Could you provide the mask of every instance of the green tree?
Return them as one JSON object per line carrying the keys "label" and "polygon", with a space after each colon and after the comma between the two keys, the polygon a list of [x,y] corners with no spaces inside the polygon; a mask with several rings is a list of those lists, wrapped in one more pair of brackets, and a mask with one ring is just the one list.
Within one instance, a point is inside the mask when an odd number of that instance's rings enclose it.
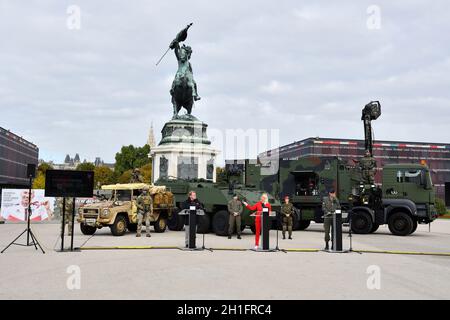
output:
{"label": "green tree", "polygon": [[37,168],[38,172],[39,174],[39,172],[44,174],[44,176],[47,170],[52,170],[53,168],[53,166],[49,163],[45,162],[41,162],[43,163],[39,164],[38,169]]}
{"label": "green tree", "polygon": [[112,184],[116,183],[116,177],[113,170],[106,166],[100,166],[94,168],[94,182],[95,188],[96,188],[103,185]]}
{"label": "green tree", "polygon": [[151,163],[149,156],[150,150],[150,146],[146,145],[142,147],[135,147],[132,145],[127,146],[123,146],[120,152],[116,153],[115,159],[116,161],[115,167],[115,171],[121,176],[125,171],[134,169],[135,168],[139,168]]}
{"label": "green tree", "polygon": [[76,170],[79,171],[94,171],[95,169],[95,165],[93,163],[89,162],[85,162],[77,165]]}
{"label": "green tree", "polygon": [[53,168],[54,167],[50,164],[45,162],[43,162],[38,165],[38,167],[36,177],[33,181],[33,186],[32,184],[33,189],[44,189],[45,187],[45,175],[47,170],[52,170]]}
{"label": "green tree", "polygon": [[38,172],[35,179],[34,178],[32,188],[35,189],[45,189],[45,174],[42,173],[38,171]]}
{"label": "green tree", "polygon": [[447,208],[446,208],[444,200],[443,200],[440,198],[436,198],[436,210],[439,216],[441,216],[447,214]]}
{"label": "green tree", "polygon": [[140,170],[143,177],[143,182],[147,183],[151,183],[152,175],[152,164],[150,163],[141,167]]}
{"label": "green tree", "polygon": [[126,183],[130,183],[131,178],[132,174],[132,170],[127,170],[120,175],[118,179],[118,183],[122,183],[122,184]]}

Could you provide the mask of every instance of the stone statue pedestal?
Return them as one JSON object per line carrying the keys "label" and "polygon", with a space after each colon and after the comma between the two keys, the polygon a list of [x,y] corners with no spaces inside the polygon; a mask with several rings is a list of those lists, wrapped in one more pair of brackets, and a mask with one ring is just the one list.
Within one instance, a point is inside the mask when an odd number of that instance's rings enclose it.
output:
{"label": "stone statue pedestal", "polygon": [[155,182],[159,179],[203,179],[216,182],[216,174],[215,159],[219,152],[211,146],[211,143],[207,136],[207,124],[192,116],[184,115],[186,116],[179,116],[167,122],[162,129],[162,139],[158,146],[151,149],[151,155],[153,163],[153,168],[152,181]]}

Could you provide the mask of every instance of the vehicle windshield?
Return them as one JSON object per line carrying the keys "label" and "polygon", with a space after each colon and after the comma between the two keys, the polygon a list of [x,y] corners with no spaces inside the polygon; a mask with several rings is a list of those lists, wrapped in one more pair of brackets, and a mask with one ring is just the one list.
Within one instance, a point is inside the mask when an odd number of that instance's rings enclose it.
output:
{"label": "vehicle windshield", "polygon": [[130,201],[131,199],[131,190],[116,190],[116,201]]}
{"label": "vehicle windshield", "polygon": [[422,184],[421,183],[421,170],[407,170],[409,171],[405,171],[404,176],[405,180],[404,181],[408,183],[414,183],[418,185]]}

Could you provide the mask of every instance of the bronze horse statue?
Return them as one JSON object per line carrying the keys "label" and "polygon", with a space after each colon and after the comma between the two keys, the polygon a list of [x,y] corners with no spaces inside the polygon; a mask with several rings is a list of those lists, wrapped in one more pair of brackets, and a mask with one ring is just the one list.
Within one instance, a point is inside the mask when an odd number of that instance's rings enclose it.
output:
{"label": "bronze horse statue", "polygon": [[187,110],[187,114],[191,116],[194,99],[192,93],[192,87],[188,85],[189,79],[185,76],[174,79],[172,88],[170,92],[172,97],[173,111],[173,117],[176,118],[181,108],[185,108]]}

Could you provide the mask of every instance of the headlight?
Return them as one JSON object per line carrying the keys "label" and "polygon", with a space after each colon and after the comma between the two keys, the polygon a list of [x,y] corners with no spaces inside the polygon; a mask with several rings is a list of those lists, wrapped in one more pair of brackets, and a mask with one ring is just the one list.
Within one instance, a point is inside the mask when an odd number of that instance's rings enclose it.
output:
{"label": "headlight", "polygon": [[363,204],[367,205],[368,203],[369,205],[369,197],[367,196],[363,196],[362,200]]}
{"label": "headlight", "polygon": [[104,209],[101,214],[102,217],[107,217],[109,214],[109,210],[108,209]]}

